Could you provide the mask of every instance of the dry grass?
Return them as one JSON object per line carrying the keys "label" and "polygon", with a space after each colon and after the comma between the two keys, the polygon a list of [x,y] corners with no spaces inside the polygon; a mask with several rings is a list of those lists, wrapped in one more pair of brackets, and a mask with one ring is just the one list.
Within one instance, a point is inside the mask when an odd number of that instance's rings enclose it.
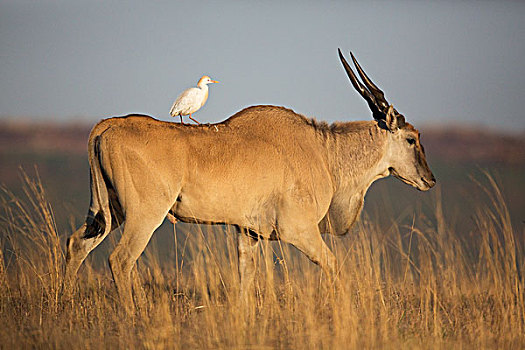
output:
{"label": "dry grass", "polygon": [[60,293],[63,270],[65,237],[58,234],[51,210],[39,181],[27,179],[26,196],[19,198],[6,191],[1,200],[0,273],[0,345],[6,348],[331,348],[381,347],[394,348],[440,348],[463,347],[523,348],[525,344],[525,309],[523,273],[525,268],[523,232],[514,231],[504,201],[496,184],[488,177],[489,185],[484,188],[492,203],[467,214],[475,217],[476,229],[470,232],[455,232],[443,216],[440,198],[436,195],[434,217],[416,216],[411,225],[405,226],[393,221],[389,230],[383,230],[365,218],[357,226],[354,233],[343,238],[327,237],[339,261],[341,288],[336,291],[325,285],[319,268],[286,244],[264,243],[258,259],[259,269],[254,295],[248,305],[240,305],[237,298],[239,285],[235,234],[217,227],[177,226],[176,250],[172,259],[159,259],[155,247],[149,247],[139,263],[134,276],[134,293],[137,309],[134,319],[122,314],[108,268],[94,268],[90,259],[80,273],[78,287],[71,298],[63,299]]}

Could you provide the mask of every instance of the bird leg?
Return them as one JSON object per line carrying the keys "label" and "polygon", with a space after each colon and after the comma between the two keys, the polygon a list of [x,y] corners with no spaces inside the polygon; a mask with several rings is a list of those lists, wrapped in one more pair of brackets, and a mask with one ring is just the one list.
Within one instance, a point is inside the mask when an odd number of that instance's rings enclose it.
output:
{"label": "bird leg", "polygon": [[184,124],[182,116],[182,114],[179,114],[181,124]]}
{"label": "bird leg", "polygon": [[189,118],[195,122],[200,125],[200,124],[201,123],[196,120],[192,118],[191,113],[189,114]]}

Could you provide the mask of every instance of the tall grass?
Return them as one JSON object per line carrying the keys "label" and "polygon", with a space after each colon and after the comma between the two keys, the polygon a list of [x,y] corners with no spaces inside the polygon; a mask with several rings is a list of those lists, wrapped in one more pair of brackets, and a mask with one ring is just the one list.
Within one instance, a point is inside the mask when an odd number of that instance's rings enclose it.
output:
{"label": "tall grass", "polygon": [[[171,259],[160,259],[154,244],[148,248],[138,264],[134,276],[134,296],[137,309],[135,318],[126,317],[121,308],[107,267],[93,267],[92,260],[88,259],[79,274],[78,286],[71,297],[62,297],[60,292],[63,272],[65,237],[57,232],[53,214],[40,181],[25,177],[26,191],[20,198],[5,190],[1,198],[0,275],[0,344],[7,348],[266,348],[355,348],[359,347],[420,348],[478,347],[517,348],[525,346],[525,309],[523,273],[525,266],[523,233],[514,229],[502,194],[492,178],[487,175],[487,184],[481,187],[490,199],[490,205],[479,205],[473,213],[462,213],[477,224],[470,232],[456,232],[443,215],[440,193],[436,190],[432,217],[417,211],[407,226],[393,219],[389,229],[381,228],[365,216],[350,236],[325,238],[338,258],[340,287],[335,291],[325,283],[320,269],[291,247],[279,242],[262,242],[258,259],[258,272],[253,294],[248,304],[240,304],[237,268],[236,234],[228,228],[178,224],[174,229],[175,249]],[[118,232],[109,238],[117,241]]]}

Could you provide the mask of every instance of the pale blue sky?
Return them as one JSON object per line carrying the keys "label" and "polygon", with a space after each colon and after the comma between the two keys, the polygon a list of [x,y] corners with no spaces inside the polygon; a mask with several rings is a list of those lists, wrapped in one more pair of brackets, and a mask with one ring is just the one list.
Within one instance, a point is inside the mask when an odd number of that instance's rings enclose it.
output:
{"label": "pale blue sky", "polygon": [[338,46],[346,53],[352,50],[371,77],[385,92],[387,99],[415,125],[454,124],[490,126],[508,130],[525,131],[525,3],[508,1],[468,1],[464,2],[396,1],[361,2],[339,1],[213,1],[209,2],[187,1],[54,1],[0,0],[0,118],[13,117],[95,121],[103,117],[138,112],[168,120],[171,103],[182,90],[195,84],[202,74],[207,74],[222,83],[211,86],[209,101],[194,117],[202,122],[221,121],[246,106],[257,104],[284,105],[306,115],[329,121],[369,119],[371,115],[366,104],[350,85],[337,56]]}

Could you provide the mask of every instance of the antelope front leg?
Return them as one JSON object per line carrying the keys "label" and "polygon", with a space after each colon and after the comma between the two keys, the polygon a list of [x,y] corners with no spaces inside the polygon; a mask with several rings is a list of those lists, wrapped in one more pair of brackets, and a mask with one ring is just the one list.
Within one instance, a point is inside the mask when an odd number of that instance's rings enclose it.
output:
{"label": "antelope front leg", "polygon": [[299,227],[281,227],[281,239],[284,241],[293,245],[301,251],[313,262],[319,265],[323,270],[327,276],[330,285],[337,288],[337,262],[335,257],[322,238],[318,226],[315,224]]}
{"label": "antelope front leg", "polygon": [[250,293],[251,293],[256,270],[255,261],[258,245],[258,239],[250,237],[245,230],[239,230],[238,241],[239,272],[240,280],[240,299],[245,302],[248,301]]}

